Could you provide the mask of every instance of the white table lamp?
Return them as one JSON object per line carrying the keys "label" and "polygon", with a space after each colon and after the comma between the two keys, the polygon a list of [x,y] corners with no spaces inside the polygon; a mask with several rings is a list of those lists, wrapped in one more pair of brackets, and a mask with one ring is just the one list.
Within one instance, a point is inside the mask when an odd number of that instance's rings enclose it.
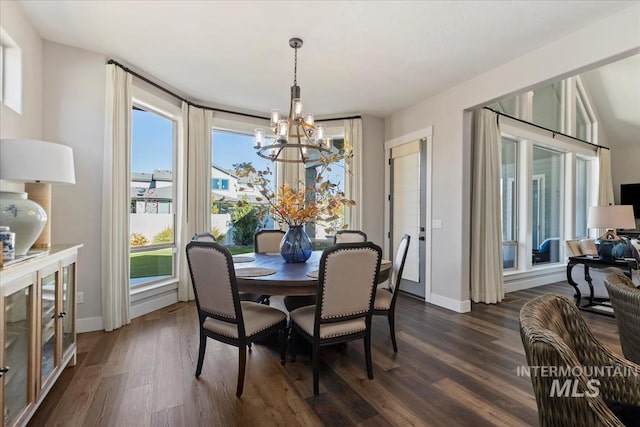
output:
{"label": "white table lamp", "polygon": [[32,246],[38,249],[46,249],[51,246],[50,229],[51,183],[64,183],[75,184],[75,174],[72,148],[64,145],[45,141],[26,139],[0,139],[0,179],[26,183],[25,188],[32,200],[27,199],[27,193],[21,193],[0,191],[0,225],[9,226],[11,231],[16,232],[16,242],[15,246],[16,256],[25,255]]}

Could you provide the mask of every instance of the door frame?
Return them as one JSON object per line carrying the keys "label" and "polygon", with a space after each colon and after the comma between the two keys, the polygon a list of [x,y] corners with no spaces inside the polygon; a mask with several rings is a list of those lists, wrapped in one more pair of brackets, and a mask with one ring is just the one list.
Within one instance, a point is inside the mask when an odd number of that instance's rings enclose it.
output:
{"label": "door frame", "polygon": [[[390,242],[391,204],[389,198],[391,187],[391,148],[399,146],[417,140],[424,140],[424,149],[426,153],[425,176],[425,205],[424,209],[425,217],[423,222],[425,227],[425,244],[424,265],[425,271],[422,272],[425,280],[425,302],[431,302],[432,253],[432,170],[433,148],[432,144],[433,126],[429,126],[422,129],[385,141],[384,145],[385,155],[385,164],[384,171],[385,175],[384,194],[385,205],[384,214],[384,236],[385,236],[383,248],[385,254],[390,257],[393,251],[390,247]],[[418,236],[412,236],[413,241],[418,242]]]}

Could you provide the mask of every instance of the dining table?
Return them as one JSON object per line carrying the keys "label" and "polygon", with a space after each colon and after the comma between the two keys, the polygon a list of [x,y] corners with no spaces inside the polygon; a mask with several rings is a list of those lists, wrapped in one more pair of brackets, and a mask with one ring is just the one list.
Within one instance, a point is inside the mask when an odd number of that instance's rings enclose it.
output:
{"label": "dining table", "polygon": [[[311,257],[305,262],[299,263],[287,263],[279,252],[267,253],[249,253],[233,256],[237,283],[239,291],[244,292],[265,295],[291,296],[296,295],[316,295],[318,283],[318,270],[323,251],[312,251]],[[378,281],[380,283],[387,281],[392,265],[391,261],[382,259]]]}

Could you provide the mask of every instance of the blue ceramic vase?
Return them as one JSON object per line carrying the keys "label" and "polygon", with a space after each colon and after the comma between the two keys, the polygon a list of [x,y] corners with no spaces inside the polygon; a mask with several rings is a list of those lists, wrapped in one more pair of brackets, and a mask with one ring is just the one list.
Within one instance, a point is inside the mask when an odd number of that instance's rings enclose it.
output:
{"label": "blue ceramic vase", "polygon": [[281,244],[281,255],[287,263],[302,263],[307,261],[311,255],[312,251],[312,245],[309,237],[305,231],[304,226],[301,225],[297,226],[290,226],[283,238]]}

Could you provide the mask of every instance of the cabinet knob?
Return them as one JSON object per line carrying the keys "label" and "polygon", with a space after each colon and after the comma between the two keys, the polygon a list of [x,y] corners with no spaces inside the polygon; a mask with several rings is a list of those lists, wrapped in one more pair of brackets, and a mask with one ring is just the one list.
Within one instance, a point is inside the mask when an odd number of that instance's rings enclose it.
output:
{"label": "cabinet knob", "polygon": [[10,369],[10,367],[8,366],[4,367],[0,367],[0,377],[2,377],[2,373],[3,374],[9,371]]}
{"label": "cabinet knob", "polygon": [[67,313],[65,311],[61,311],[63,312],[60,312],[58,316],[59,318],[63,318]]}

